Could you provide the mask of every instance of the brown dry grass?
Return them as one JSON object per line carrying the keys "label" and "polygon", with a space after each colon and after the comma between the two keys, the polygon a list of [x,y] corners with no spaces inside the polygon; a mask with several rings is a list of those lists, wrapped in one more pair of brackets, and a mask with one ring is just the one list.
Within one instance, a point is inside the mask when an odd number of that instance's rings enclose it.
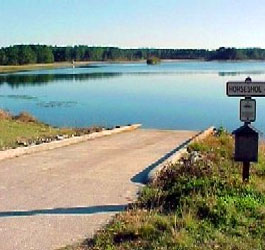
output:
{"label": "brown dry grass", "polygon": [[26,123],[32,122],[34,123],[38,122],[37,118],[36,118],[32,115],[27,112],[21,112],[19,115],[15,116],[14,115],[14,120],[15,120]]}
{"label": "brown dry grass", "polygon": [[0,110],[0,120],[8,120],[12,119],[12,116],[8,111]]}

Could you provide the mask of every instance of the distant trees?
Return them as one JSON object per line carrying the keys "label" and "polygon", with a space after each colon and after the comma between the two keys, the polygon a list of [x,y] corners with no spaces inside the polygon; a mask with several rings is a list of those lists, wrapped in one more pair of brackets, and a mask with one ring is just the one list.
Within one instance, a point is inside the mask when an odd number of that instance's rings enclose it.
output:
{"label": "distant trees", "polygon": [[53,63],[54,61],[54,57],[53,53],[52,48],[47,46],[41,45],[18,45],[14,46],[0,49],[0,65],[21,65],[25,64],[44,63]]}
{"label": "distant trees", "polygon": [[6,56],[7,60],[6,59],[6,64],[11,65],[17,65],[18,63],[18,56],[19,50],[18,46],[13,46],[15,47],[11,47],[4,49],[4,52]]}
{"label": "distant trees", "polygon": [[19,46],[18,49],[17,60],[18,64],[22,65],[25,64],[36,63],[37,61],[37,56],[35,52],[34,52],[30,46],[26,46],[22,45],[23,46]]}
{"label": "distant trees", "polygon": [[54,61],[54,57],[53,52],[51,47],[43,46],[35,46],[35,52],[37,59],[37,63],[53,63]]}
{"label": "distant trees", "polygon": [[220,47],[220,48],[216,50],[194,49],[151,49],[147,48],[137,49],[122,49],[115,47],[93,47],[85,46],[63,47],[40,45],[17,45],[0,49],[0,65],[18,65],[34,63],[48,63],[68,61],[108,61],[123,60],[127,61],[140,60],[145,60],[149,58],[156,57],[160,59],[190,59],[213,60],[243,60],[247,59],[260,60],[265,60],[265,49],[253,48],[241,49]]}
{"label": "distant trees", "polygon": [[220,48],[216,50],[210,58],[212,60],[236,60],[237,58],[237,52],[235,48],[230,48],[220,47]]}
{"label": "distant trees", "polygon": [[265,60],[265,51],[264,49],[256,48],[238,49],[234,48],[229,48],[221,47],[215,51],[212,51],[211,56],[210,54],[209,60],[247,60],[245,59],[254,60]]}
{"label": "distant trees", "polygon": [[93,47],[89,49],[87,49],[87,56],[88,60],[93,61],[101,61],[103,60],[104,48],[98,47]]}
{"label": "distant trees", "polygon": [[0,50],[0,64],[5,65],[7,64],[7,59],[8,61],[7,56],[4,50],[2,50],[4,49]]}

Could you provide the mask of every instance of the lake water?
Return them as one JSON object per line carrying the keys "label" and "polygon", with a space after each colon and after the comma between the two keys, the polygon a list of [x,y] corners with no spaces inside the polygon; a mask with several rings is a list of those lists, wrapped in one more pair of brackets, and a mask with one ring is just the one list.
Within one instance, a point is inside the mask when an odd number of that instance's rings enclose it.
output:
{"label": "lake water", "polygon": [[[227,80],[244,80],[247,76],[251,76],[253,80],[265,80],[265,62],[213,62],[183,61],[181,62],[166,62],[153,66],[139,63],[123,64],[96,64],[89,67],[34,71],[0,75],[0,108],[8,110],[15,114],[22,111],[28,111],[44,122],[57,126],[80,126],[100,125],[108,127],[133,123],[142,123],[144,128],[177,129],[203,129],[212,125],[217,127],[223,126],[231,130],[240,125],[239,116],[239,98],[227,97],[225,88]],[[257,98],[257,121],[254,126],[265,132],[265,98]]]}

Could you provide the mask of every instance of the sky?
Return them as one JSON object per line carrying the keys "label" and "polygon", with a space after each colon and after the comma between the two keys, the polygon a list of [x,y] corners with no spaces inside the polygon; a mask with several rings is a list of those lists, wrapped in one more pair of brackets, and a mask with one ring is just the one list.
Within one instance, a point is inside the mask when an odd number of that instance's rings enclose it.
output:
{"label": "sky", "polygon": [[215,49],[222,46],[229,47],[258,47],[265,48],[265,4],[264,0],[0,0],[0,47],[18,44],[78,45],[101,46],[115,46],[123,48],[198,48]]}

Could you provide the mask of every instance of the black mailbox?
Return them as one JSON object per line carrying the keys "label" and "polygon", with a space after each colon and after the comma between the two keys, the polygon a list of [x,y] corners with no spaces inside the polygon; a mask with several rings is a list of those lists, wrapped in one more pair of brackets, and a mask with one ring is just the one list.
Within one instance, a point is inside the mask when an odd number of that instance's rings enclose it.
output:
{"label": "black mailbox", "polygon": [[257,162],[258,160],[258,140],[259,134],[254,127],[253,127],[249,125],[244,125],[239,128],[232,133],[235,135],[235,153],[234,157],[235,161],[250,162]]}

